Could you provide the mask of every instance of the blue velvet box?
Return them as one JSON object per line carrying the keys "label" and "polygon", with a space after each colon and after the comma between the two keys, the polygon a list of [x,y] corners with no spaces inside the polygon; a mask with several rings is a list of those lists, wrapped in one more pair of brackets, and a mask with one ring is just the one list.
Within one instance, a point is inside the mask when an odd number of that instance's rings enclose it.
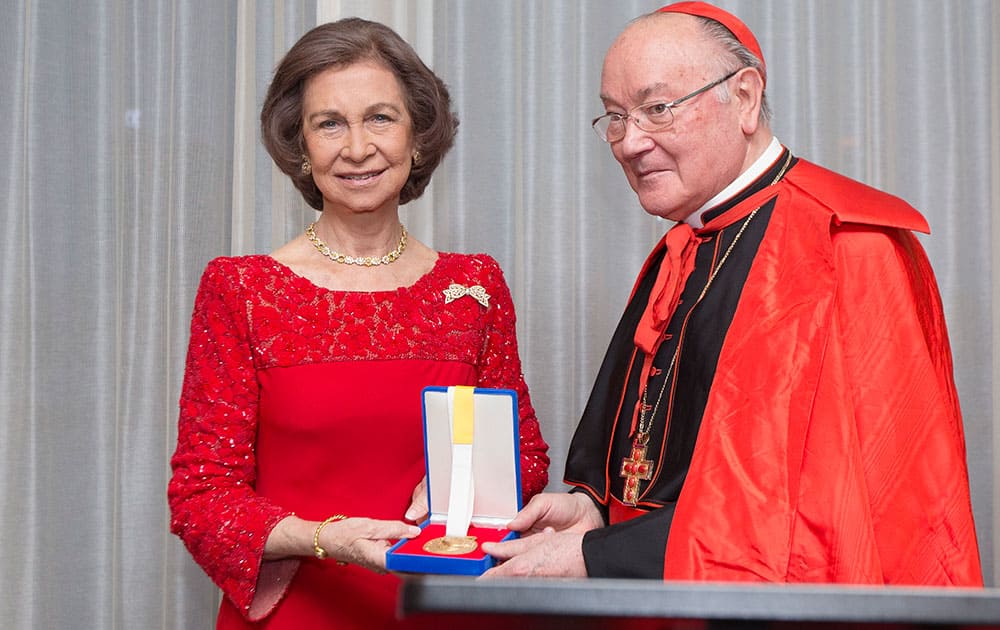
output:
{"label": "blue velvet box", "polygon": [[[472,446],[472,463],[474,495],[471,524],[467,535],[476,536],[477,542],[510,540],[517,535],[504,527],[521,508],[521,495],[517,397],[514,390],[475,388],[473,392],[474,423]],[[495,561],[478,547],[470,553],[459,555],[438,555],[422,548],[428,541],[444,535],[448,514],[452,474],[451,430],[447,387],[426,387],[422,393],[422,402],[429,516],[421,525],[422,533],[418,538],[401,540],[386,552],[386,568],[391,571],[440,574],[479,575],[494,565]]]}

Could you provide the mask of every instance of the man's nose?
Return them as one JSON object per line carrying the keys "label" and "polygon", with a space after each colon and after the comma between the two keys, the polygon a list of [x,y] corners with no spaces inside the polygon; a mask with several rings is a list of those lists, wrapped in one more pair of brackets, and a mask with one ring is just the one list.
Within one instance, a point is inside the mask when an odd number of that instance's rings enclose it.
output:
{"label": "man's nose", "polygon": [[623,157],[630,158],[649,150],[653,144],[650,134],[639,127],[636,123],[634,117],[630,116],[624,119],[624,135],[618,143],[619,149]]}

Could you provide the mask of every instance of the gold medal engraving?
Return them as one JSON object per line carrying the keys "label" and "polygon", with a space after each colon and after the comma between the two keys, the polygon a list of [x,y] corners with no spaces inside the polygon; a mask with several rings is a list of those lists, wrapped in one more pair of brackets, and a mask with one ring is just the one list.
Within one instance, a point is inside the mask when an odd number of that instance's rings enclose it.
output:
{"label": "gold medal engraving", "polygon": [[429,541],[423,545],[423,549],[430,553],[445,555],[462,555],[476,550],[478,546],[475,536],[466,536],[462,537],[454,536],[443,536]]}

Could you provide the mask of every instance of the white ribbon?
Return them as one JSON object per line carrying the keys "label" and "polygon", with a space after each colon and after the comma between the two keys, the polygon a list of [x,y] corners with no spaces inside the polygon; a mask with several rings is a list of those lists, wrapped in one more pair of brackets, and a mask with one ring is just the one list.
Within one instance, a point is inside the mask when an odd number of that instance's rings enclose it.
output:
{"label": "white ribbon", "polygon": [[[473,513],[475,495],[473,473],[473,443],[456,443],[454,434],[455,394],[455,387],[449,387],[447,392],[448,398],[449,428],[452,433],[452,453],[450,491],[445,535],[449,537],[462,537],[467,536]],[[474,417],[466,417],[466,421],[474,424]]]}

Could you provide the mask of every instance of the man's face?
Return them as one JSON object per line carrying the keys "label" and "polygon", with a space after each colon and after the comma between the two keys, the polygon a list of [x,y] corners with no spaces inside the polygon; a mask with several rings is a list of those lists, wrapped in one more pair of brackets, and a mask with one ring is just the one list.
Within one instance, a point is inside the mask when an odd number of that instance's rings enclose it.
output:
{"label": "man's face", "polygon": [[[748,138],[745,134],[737,98],[730,98],[723,102],[728,87],[737,81],[738,76],[677,106],[672,125],[660,131],[646,132],[636,126],[633,120],[626,121],[625,137],[611,144],[612,153],[621,165],[643,208],[651,214],[676,221],[683,220],[735,179],[746,166]],[[706,36],[695,18],[685,15],[658,15],[631,25],[615,42],[606,56],[602,74],[601,97],[607,112],[625,114],[637,106],[656,101],[669,102],[684,96],[726,75],[733,68],[720,45]]]}

